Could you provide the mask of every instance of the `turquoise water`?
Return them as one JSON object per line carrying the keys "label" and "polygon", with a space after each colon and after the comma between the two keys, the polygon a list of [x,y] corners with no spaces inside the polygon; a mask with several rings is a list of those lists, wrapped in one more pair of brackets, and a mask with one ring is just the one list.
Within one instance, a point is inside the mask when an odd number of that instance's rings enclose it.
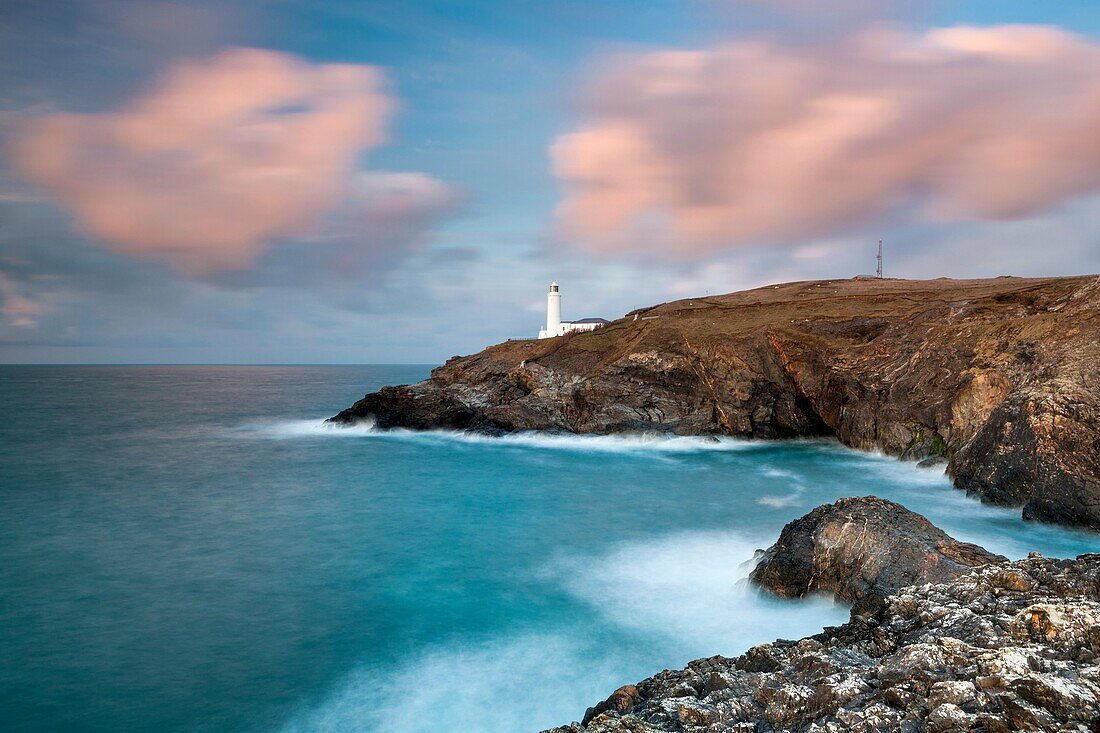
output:
{"label": "turquoise water", "polygon": [[617,686],[701,656],[738,653],[753,643],[807,634],[846,619],[846,610],[825,602],[784,602],[758,596],[741,583],[754,548],[769,545],[785,522],[837,497],[872,493],[904,503],[958,537],[1017,558],[1032,549],[1063,557],[1098,548],[1097,537],[1019,521],[1017,512],[984,507],[951,488],[942,474],[824,442],[758,443],[671,438],[483,437],[326,429],[319,422],[371,389],[425,377],[428,366],[359,367],[0,367],[0,720],[8,731],[524,731],[574,719]]}

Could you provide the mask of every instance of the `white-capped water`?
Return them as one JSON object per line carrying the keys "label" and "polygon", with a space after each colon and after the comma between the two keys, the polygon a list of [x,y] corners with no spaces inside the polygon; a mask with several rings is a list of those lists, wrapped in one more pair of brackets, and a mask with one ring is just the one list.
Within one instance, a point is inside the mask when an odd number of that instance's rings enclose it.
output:
{"label": "white-capped water", "polygon": [[819,631],[822,625],[841,623],[849,616],[846,608],[827,599],[813,598],[796,604],[763,595],[746,582],[757,545],[736,532],[680,532],[652,540],[627,542],[599,557],[574,556],[562,558],[548,570],[570,592],[592,606],[603,617],[615,625],[664,638],[692,658],[718,654],[734,655],[763,640],[797,637]]}
{"label": "white-capped water", "polygon": [[404,429],[378,429],[370,419],[348,425],[328,423],[321,419],[311,420],[288,420],[248,423],[226,431],[232,436],[277,439],[294,439],[306,437],[367,438],[382,440],[415,442],[425,444],[452,442],[566,451],[628,453],[676,453],[723,452],[754,449],[760,442],[733,438],[685,436],[657,433],[639,433],[592,435],[523,431],[501,435],[494,435],[473,431],[439,430],[416,431]]}

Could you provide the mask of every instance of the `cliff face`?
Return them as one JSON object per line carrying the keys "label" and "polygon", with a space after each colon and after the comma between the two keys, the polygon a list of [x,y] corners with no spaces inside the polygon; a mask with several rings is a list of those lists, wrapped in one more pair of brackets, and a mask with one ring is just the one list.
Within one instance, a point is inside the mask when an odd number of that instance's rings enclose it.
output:
{"label": "cliff face", "polygon": [[695,661],[681,671],[664,671],[635,685],[626,685],[587,711],[582,722],[554,729],[548,733],[610,733],[803,731],[823,733],[893,731],[985,731],[1100,731],[1100,555],[1085,555],[1071,561],[1034,557],[1014,563],[989,564],[949,583],[904,588],[867,613],[854,613],[849,623],[806,639],[761,645],[736,658],[716,657]]}
{"label": "cliff face", "polygon": [[1078,278],[908,281],[865,279],[792,283],[725,295],[672,302],[632,313],[598,330],[538,341],[512,341],[470,356],[453,358],[418,385],[383,388],[332,418],[338,423],[372,418],[382,427],[481,429],[507,431],[531,429],[597,433],[643,431],[770,438],[831,435],[848,445],[916,460],[945,460],[956,485],[990,502],[1023,507],[1024,517],[1100,528],[1100,276]]}

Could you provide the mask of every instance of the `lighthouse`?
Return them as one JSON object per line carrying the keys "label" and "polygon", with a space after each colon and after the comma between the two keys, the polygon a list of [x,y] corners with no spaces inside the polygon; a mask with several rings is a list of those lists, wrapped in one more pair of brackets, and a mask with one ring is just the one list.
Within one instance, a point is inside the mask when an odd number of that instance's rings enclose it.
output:
{"label": "lighthouse", "polygon": [[547,308],[546,333],[554,335],[561,333],[560,329],[561,321],[561,298],[557,281],[551,283],[547,296]]}
{"label": "lighthouse", "polygon": [[604,318],[587,318],[571,322],[561,320],[561,297],[558,283],[554,281],[550,285],[547,297],[547,307],[546,328],[539,331],[538,339],[550,338],[563,335],[570,332],[581,331],[590,331],[608,323]]}

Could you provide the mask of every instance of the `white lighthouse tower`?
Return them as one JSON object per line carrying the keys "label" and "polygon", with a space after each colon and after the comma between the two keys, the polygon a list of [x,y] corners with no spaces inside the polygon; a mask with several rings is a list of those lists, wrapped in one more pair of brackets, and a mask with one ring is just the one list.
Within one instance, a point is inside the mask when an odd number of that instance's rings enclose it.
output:
{"label": "white lighthouse tower", "polygon": [[551,282],[547,297],[547,313],[546,328],[539,331],[539,339],[549,338],[563,335],[568,332],[579,331],[591,331],[609,322],[601,318],[587,318],[572,322],[562,322],[561,317],[561,297],[558,282]]}
{"label": "white lighthouse tower", "polygon": [[550,285],[547,297],[547,308],[546,333],[550,335],[557,335],[561,332],[560,328],[561,322],[561,297],[558,283],[555,281]]}

